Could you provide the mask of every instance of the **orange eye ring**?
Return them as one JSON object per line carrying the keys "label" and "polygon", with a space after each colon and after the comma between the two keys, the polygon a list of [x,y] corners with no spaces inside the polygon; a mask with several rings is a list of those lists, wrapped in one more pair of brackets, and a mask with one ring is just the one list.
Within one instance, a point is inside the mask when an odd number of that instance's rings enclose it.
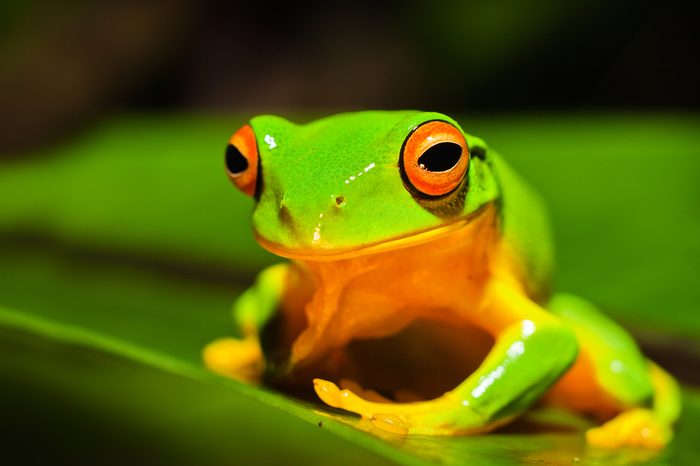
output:
{"label": "orange eye ring", "polygon": [[469,151],[465,138],[461,131],[451,124],[443,121],[429,121],[416,128],[407,138],[402,149],[400,161],[400,166],[404,181],[409,187],[420,193],[430,197],[439,197],[450,193],[460,185],[467,171],[469,163]]}
{"label": "orange eye ring", "polygon": [[244,193],[249,196],[254,196],[256,191],[258,172],[259,167],[257,143],[253,129],[248,123],[235,132],[230,139],[226,150],[225,163],[228,176],[235,186]]}

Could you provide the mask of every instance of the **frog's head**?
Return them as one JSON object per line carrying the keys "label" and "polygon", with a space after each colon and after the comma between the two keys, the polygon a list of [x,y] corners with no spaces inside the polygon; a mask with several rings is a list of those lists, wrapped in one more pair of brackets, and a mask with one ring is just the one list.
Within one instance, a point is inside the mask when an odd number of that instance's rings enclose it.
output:
{"label": "frog's head", "polygon": [[337,115],[300,126],[276,116],[257,116],[233,135],[226,151],[226,165],[229,177],[240,190],[256,199],[252,222],[257,239],[264,247],[281,256],[313,259],[334,258],[390,248],[421,241],[468,221],[479,213],[481,207],[496,197],[497,187],[485,158],[486,148],[483,141],[465,134],[454,120],[444,114],[409,111],[383,112],[372,111]]}

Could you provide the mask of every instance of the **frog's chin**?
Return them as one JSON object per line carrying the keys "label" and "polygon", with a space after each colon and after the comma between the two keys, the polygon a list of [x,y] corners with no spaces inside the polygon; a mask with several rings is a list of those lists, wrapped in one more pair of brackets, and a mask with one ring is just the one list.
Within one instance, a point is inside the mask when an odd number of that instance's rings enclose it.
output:
{"label": "frog's chin", "polygon": [[410,234],[392,237],[374,242],[365,243],[354,246],[339,248],[315,246],[307,247],[290,247],[268,240],[256,232],[255,237],[259,244],[266,249],[276,255],[296,260],[320,262],[342,260],[367,255],[371,255],[411,247],[430,242],[449,235],[467,226],[482,213],[483,209],[480,209],[469,215],[441,225],[412,232]]}

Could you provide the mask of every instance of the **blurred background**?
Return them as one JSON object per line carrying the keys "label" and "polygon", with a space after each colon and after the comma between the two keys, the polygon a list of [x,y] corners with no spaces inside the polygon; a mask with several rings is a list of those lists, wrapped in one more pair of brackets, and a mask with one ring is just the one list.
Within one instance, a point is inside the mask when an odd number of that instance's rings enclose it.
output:
{"label": "blurred background", "polygon": [[0,6],[1,64],[0,73],[0,151],[4,154],[55,141],[115,112],[150,111],[286,112],[311,109],[325,112],[371,108],[412,108],[478,112],[620,109],[660,109],[695,110],[700,103],[697,16],[693,2],[613,0],[578,1],[536,0],[520,3],[508,0],[428,2],[424,1],[382,2],[362,0],[350,2],[313,1],[275,5],[255,2],[218,2],[189,0],[101,1],[9,1]]}
{"label": "blurred background", "polygon": [[331,435],[333,423],[318,424],[311,411],[267,392],[211,383],[201,364],[200,350],[208,341],[231,333],[229,306],[262,268],[279,260],[258,248],[247,225],[252,202],[232,188],[223,172],[223,150],[230,134],[253,115],[270,111],[300,122],[345,110],[411,108],[441,111],[456,117],[467,131],[485,139],[542,193],[550,208],[559,261],[555,288],[585,295],[632,332],[644,351],[685,383],[687,413],[675,446],[656,459],[665,464],[697,464],[700,453],[695,437],[700,426],[700,345],[699,288],[700,264],[700,41],[697,8],[692,2],[612,0],[572,1],[381,1],[268,3],[181,0],[101,1],[0,1],[0,407],[7,432],[2,433],[4,451],[28,463],[105,464],[190,464],[273,463],[283,457],[291,464],[384,464],[426,455],[454,465],[467,458],[484,465],[490,455],[517,464],[526,450],[535,458],[589,458],[579,430],[538,443],[531,437],[475,444],[464,438],[445,444],[394,447],[350,433]]}

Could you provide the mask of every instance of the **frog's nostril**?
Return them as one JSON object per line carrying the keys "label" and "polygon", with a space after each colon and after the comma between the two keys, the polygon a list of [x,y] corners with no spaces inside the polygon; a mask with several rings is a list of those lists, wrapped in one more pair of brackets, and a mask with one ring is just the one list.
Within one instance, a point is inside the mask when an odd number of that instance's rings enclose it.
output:
{"label": "frog's nostril", "polygon": [[336,195],[335,200],[336,206],[341,207],[343,207],[345,204],[345,196],[341,195],[337,196]]}
{"label": "frog's nostril", "polygon": [[278,211],[278,215],[280,222],[288,227],[291,227],[293,223],[293,218],[287,206],[282,202]]}

